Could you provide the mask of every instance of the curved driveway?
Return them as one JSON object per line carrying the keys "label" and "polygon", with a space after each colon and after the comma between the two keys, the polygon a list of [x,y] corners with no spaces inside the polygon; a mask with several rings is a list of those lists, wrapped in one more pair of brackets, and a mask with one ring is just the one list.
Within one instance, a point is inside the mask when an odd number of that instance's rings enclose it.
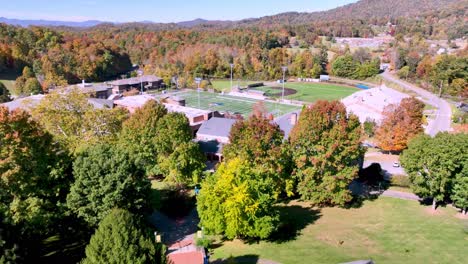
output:
{"label": "curved driveway", "polygon": [[450,131],[451,125],[451,119],[452,113],[450,105],[443,99],[421,88],[401,80],[386,71],[380,75],[387,80],[395,83],[403,87],[416,93],[421,97],[425,99],[430,104],[437,108],[434,118],[428,125],[425,132],[431,136],[435,136],[438,132]]}

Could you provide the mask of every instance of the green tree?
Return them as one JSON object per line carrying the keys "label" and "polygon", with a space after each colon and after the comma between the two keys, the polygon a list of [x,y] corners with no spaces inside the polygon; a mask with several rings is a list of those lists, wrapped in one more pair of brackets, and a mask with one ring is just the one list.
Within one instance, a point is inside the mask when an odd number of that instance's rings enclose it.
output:
{"label": "green tree", "polygon": [[190,142],[192,139],[192,132],[187,117],[182,113],[169,113],[161,118],[161,120],[157,123],[156,134],[154,141],[155,146],[159,155],[165,156],[169,155],[173,152],[176,147],[183,143]]}
{"label": "green tree", "polygon": [[162,173],[165,175],[165,180],[180,184],[193,183],[199,183],[205,167],[206,156],[201,151],[198,144],[191,141],[187,142],[184,142],[177,146],[174,150],[168,157],[160,156],[160,165]]}
{"label": "green tree", "polygon": [[0,190],[0,214],[4,222],[21,227],[23,234],[16,234],[25,236],[47,232],[49,227],[53,226],[54,221],[60,217],[65,211],[65,198],[71,182],[71,178],[67,171],[69,160],[64,151],[54,141],[51,135],[43,130],[37,122],[33,121],[29,114],[21,110],[10,113],[6,107],[0,107]]}
{"label": "green tree", "polygon": [[357,177],[360,161],[363,157],[364,150],[361,146],[361,126],[357,117],[353,115],[348,116],[344,105],[339,102],[318,101],[314,106],[303,109],[298,123],[293,129],[290,137],[291,147],[296,168],[296,176],[299,182],[297,188],[303,199],[309,200],[315,204],[322,205],[343,205],[353,199],[348,188],[351,181]]}
{"label": "green tree", "polygon": [[17,95],[24,95],[37,94],[41,92],[42,88],[33,71],[27,65],[23,70],[22,75],[16,79],[15,83],[14,92]]}
{"label": "green tree", "polygon": [[202,184],[200,193],[197,197],[197,208],[200,218],[200,225],[209,234],[218,234],[223,235],[230,239],[237,238],[267,238],[276,228],[279,218],[278,211],[273,207],[276,200],[274,184],[273,179],[261,176],[262,172],[256,169],[251,163],[238,158],[234,158],[227,162],[221,164],[216,172],[208,177]]}
{"label": "green tree", "polygon": [[397,73],[399,78],[404,79],[406,79],[408,76],[410,72],[410,70],[409,66],[405,66],[403,67],[399,70],[398,71]]}
{"label": "green tree", "polygon": [[370,118],[366,119],[366,120],[363,125],[364,131],[368,137],[373,137],[375,133],[376,123],[373,119],[368,119]]}
{"label": "green tree", "polygon": [[159,172],[157,156],[158,153],[155,141],[158,135],[158,129],[157,125],[161,118],[167,114],[166,108],[161,104],[153,100],[150,100],[142,107],[138,109],[131,115],[129,119],[124,122],[119,142],[124,148],[128,150],[132,158],[136,163],[138,167],[145,171],[146,176],[152,176],[158,174]]}
{"label": "green tree", "polygon": [[119,209],[113,209],[99,224],[99,226],[86,248],[86,257],[82,263],[85,264],[95,264],[108,263],[112,264],[125,263],[137,263],[141,264],[148,263],[161,263],[164,257],[162,246],[155,243],[150,234],[142,224],[140,219],[136,216],[125,210]]}
{"label": "green tree", "polygon": [[343,55],[345,56],[340,56],[333,61],[331,68],[332,74],[339,77],[350,78],[354,78],[358,69],[359,64],[355,62],[352,56],[350,55]]}
{"label": "green tree", "polygon": [[[437,203],[449,198],[453,183],[457,176],[466,177],[466,163],[468,156],[466,149],[468,149],[468,134],[457,134],[439,133],[433,138],[426,135],[422,135],[412,140],[408,145],[408,149],[404,151],[400,158],[402,165],[409,176],[414,193],[421,197],[428,197],[433,198],[433,210],[436,209]],[[456,184],[463,183],[464,179],[460,182]]]}
{"label": "green tree", "polygon": [[284,142],[284,134],[277,124],[273,124],[269,119],[265,117],[266,113],[262,113],[261,107],[263,106],[259,105],[260,110],[254,108],[254,112],[261,111],[247,120],[237,121],[231,129],[230,136],[230,143],[225,146],[223,150],[223,155],[227,161],[239,157],[255,165],[265,173],[263,175],[270,177],[274,180],[277,193],[284,192],[289,195],[293,195],[293,181],[291,178],[292,164],[290,155],[287,146]]}
{"label": "green tree", "polygon": [[33,78],[28,78],[25,83],[23,89],[23,93],[26,94],[38,94],[43,91],[42,90],[41,84],[39,82],[35,77],[31,77]]}
{"label": "green tree", "polygon": [[67,90],[66,94],[60,90],[49,93],[32,111],[33,117],[38,120],[48,131],[72,153],[76,153],[87,146],[93,145],[102,142],[111,142],[115,140],[118,133],[121,129],[123,121],[127,118],[127,112],[121,108],[107,109],[96,109],[88,101],[87,95],[83,93],[77,88]]}
{"label": "green tree", "polygon": [[9,91],[6,87],[1,81],[0,83],[0,103],[2,103],[7,102],[11,100],[10,96],[10,92]]}
{"label": "green tree", "polygon": [[75,179],[67,198],[67,204],[71,211],[83,219],[92,226],[96,226],[112,209],[116,207],[126,209],[134,213],[142,215],[148,212],[150,206],[149,204],[150,184],[148,180],[141,171],[136,168],[126,151],[114,146],[107,144],[98,144],[79,154],[73,164],[73,171]]}
{"label": "green tree", "polygon": [[455,206],[461,208],[463,214],[467,215],[468,205],[468,165],[466,159],[462,169],[466,170],[458,174],[454,182],[451,198]]}

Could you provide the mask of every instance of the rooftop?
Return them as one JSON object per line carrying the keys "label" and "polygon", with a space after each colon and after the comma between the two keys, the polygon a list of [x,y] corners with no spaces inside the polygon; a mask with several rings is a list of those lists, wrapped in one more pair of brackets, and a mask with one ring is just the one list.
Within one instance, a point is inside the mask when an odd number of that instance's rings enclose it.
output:
{"label": "rooftop", "polygon": [[391,104],[399,104],[402,99],[409,97],[409,96],[405,94],[387,87],[383,84],[382,86],[370,89],[357,92],[343,99],[342,101],[345,105],[347,109],[348,113],[353,113],[359,117],[360,122],[365,122],[367,118],[374,119],[378,124],[382,119],[382,113],[385,107]]}
{"label": "rooftop", "polygon": [[142,75],[144,76],[135,77],[124,79],[113,81],[109,83],[112,85],[134,85],[139,84],[142,82],[155,82],[163,80],[153,75]]}
{"label": "rooftop", "polygon": [[[277,118],[272,121],[277,124],[278,124],[279,128],[284,132],[284,138],[286,139],[288,138],[291,131],[294,126],[298,121],[298,118],[300,114],[301,110],[298,110],[284,115]],[[294,118],[297,120],[292,120]]]}
{"label": "rooftop", "polygon": [[197,117],[202,115],[211,113],[213,111],[204,110],[188,107],[170,104],[164,104],[166,108],[169,112],[177,112],[185,114],[188,117]]}
{"label": "rooftop", "polygon": [[221,137],[229,137],[230,132],[231,128],[237,120],[233,119],[223,118],[213,117],[207,121],[202,124],[197,133],[197,135],[207,135]]}
{"label": "rooftop", "polygon": [[144,94],[143,95],[139,95],[123,97],[122,99],[114,100],[113,102],[118,105],[125,107],[132,108],[137,108],[141,107],[147,102],[150,100],[155,100],[157,99],[153,96]]}

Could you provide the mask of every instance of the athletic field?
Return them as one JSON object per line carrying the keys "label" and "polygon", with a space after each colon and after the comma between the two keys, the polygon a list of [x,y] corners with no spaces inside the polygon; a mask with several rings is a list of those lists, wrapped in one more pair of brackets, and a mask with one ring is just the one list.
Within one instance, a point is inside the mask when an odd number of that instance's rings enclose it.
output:
{"label": "athletic field", "polygon": [[[218,111],[221,112],[238,113],[246,117],[248,117],[252,113],[253,105],[260,100],[234,96],[224,95],[217,93],[212,93],[201,91],[200,92],[194,91],[186,91],[173,94],[186,100],[186,106],[204,110]],[[269,102],[264,102],[267,111],[277,117],[293,111],[301,109],[301,106],[299,106]]]}
{"label": "athletic field", "polygon": [[[312,103],[318,100],[340,100],[360,90],[360,89],[353,87],[344,86],[335,84],[319,83],[285,83],[285,98],[288,99],[295,100]],[[274,97],[281,97],[282,88],[280,84],[279,86],[275,87],[257,87],[253,89],[265,91],[267,96]]]}

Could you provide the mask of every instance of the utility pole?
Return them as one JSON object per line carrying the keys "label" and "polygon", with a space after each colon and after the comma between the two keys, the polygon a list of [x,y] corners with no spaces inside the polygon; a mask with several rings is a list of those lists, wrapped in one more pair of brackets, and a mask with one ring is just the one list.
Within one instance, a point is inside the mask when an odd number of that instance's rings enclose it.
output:
{"label": "utility pole", "polygon": [[284,97],[285,83],[285,73],[287,69],[287,66],[282,66],[281,68],[283,72],[282,88],[282,101],[284,101]]}
{"label": "utility pole", "polygon": [[233,82],[233,69],[234,65],[232,62],[230,65],[231,73],[230,86],[231,84],[230,88],[230,92],[232,92]]}

